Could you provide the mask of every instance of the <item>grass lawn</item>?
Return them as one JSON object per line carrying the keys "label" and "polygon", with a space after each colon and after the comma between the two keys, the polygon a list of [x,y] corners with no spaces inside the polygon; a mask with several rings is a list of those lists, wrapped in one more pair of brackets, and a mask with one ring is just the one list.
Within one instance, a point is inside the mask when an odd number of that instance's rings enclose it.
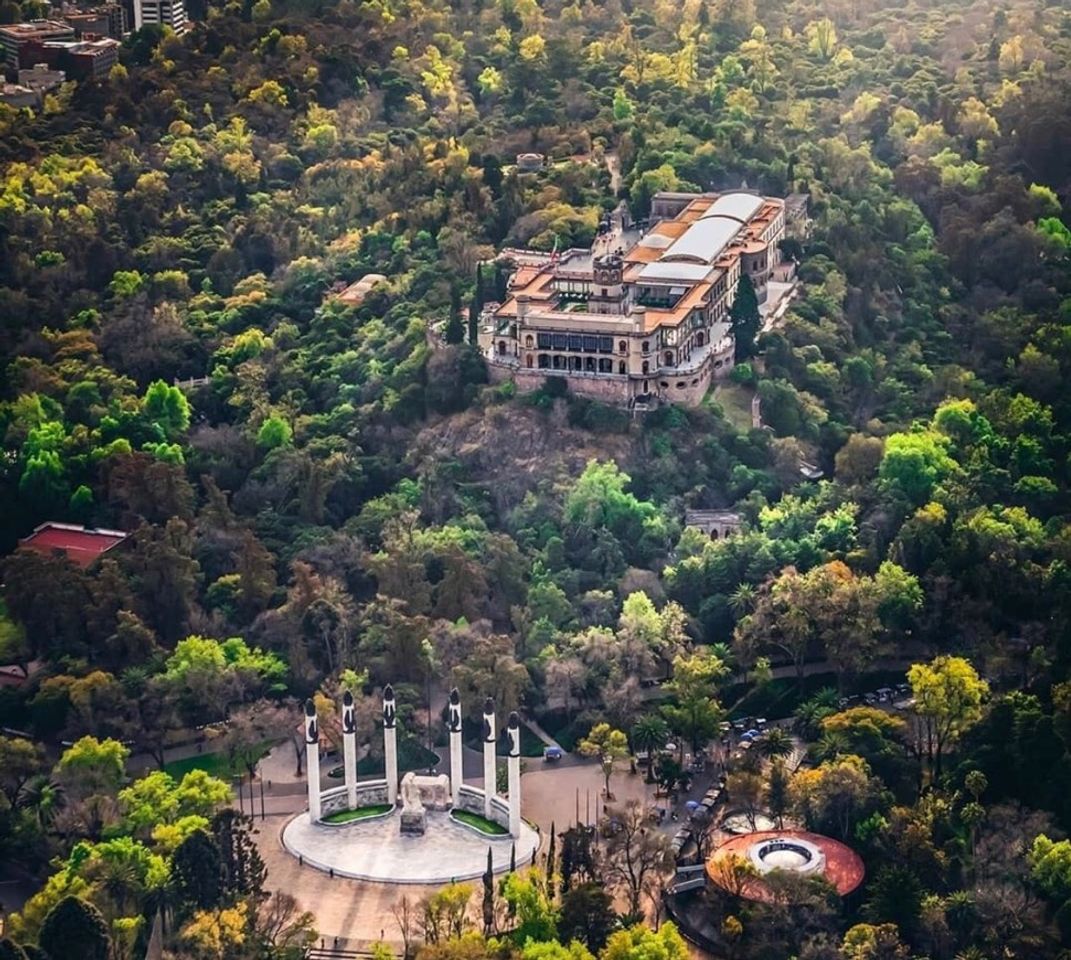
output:
{"label": "grass lawn", "polygon": [[727,419],[738,429],[744,431],[750,430],[752,426],[751,405],[754,389],[743,385],[724,381],[717,384],[712,393],[708,394],[708,403],[712,401],[721,407]]}
{"label": "grass lawn", "polygon": [[505,835],[509,832],[499,824],[480,815],[464,810],[453,810],[450,815],[455,819],[485,834],[497,836]]}
{"label": "grass lawn", "polygon": [[323,822],[337,824],[355,821],[385,814],[391,810],[390,805],[383,804],[359,807],[353,810],[338,811],[323,818]]}
{"label": "grass lawn", "polygon": [[[196,769],[202,769],[211,775],[227,781],[240,774],[245,775],[246,771],[243,764],[234,765],[224,753],[203,753],[166,763],[163,770],[176,780],[180,780],[187,773]],[[264,741],[261,745],[258,759],[269,753],[274,741]]]}

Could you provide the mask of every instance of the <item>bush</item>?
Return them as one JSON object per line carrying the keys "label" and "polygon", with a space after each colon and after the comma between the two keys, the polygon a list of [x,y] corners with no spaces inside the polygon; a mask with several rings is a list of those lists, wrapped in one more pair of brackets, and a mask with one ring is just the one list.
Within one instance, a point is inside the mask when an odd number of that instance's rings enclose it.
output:
{"label": "bush", "polygon": [[69,896],[61,900],[51,909],[43,922],[39,936],[39,944],[51,958],[77,957],[81,960],[109,960],[111,942],[107,926],[99,910],[93,905],[76,897]]}
{"label": "bush", "polygon": [[567,381],[564,377],[552,376],[548,376],[539,391],[551,398],[558,398],[565,397],[568,393],[568,385]]}
{"label": "bush", "polygon": [[730,380],[735,383],[750,386],[754,386],[757,381],[757,376],[751,363],[749,362],[742,362],[734,367],[730,375]]}
{"label": "bush", "polygon": [[626,410],[596,401],[574,396],[570,401],[568,419],[571,426],[580,427],[598,433],[627,433],[629,425],[629,416]]}

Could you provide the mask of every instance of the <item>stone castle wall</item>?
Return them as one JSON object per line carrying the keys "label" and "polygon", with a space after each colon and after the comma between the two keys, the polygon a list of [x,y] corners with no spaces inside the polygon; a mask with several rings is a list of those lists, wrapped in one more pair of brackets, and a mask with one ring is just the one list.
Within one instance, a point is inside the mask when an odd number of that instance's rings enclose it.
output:
{"label": "stone castle wall", "polygon": [[[580,375],[566,371],[553,371],[525,368],[512,363],[502,363],[489,358],[486,362],[490,382],[496,384],[512,381],[519,392],[526,393],[538,390],[550,376],[558,376],[566,380],[570,393],[612,405],[626,406],[642,387],[642,381],[616,375]],[[664,401],[693,406],[702,402],[713,381],[727,377],[734,367],[734,345],[730,337],[728,346],[710,357],[700,370],[675,376],[653,374],[646,378],[650,391]]]}

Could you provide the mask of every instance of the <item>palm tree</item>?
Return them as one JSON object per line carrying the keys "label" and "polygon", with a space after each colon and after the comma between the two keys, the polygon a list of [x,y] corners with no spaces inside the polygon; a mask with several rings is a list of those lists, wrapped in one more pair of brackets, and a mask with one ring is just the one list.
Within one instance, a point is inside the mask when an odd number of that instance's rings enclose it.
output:
{"label": "palm tree", "polygon": [[720,641],[709,645],[708,649],[710,654],[718,659],[724,664],[727,669],[727,676],[731,679],[736,667],[736,656],[735,652],[730,644]]}
{"label": "palm tree", "polygon": [[112,903],[119,915],[127,915],[129,906],[139,903],[145,892],[144,886],[135,863],[127,859],[117,858],[110,858],[98,862],[92,872],[101,889]]}
{"label": "palm tree", "polygon": [[848,739],[841,731],[825,732],[814,747],[814,752],[817,758],[822,761],[835,759],[851,751]]}
{"label": "palm tree", "polygon": [[730,608],[739,619],[750,613],[754,608],[756,593],[754,585],[747,583],[740,583],[729,597]]}
{"label": "palm tree", "polygon": [[633,747],[647,753],[648,757],[646,782],[653,782],[653,757],[656,751],[661,750],[665,745],[669,737],[669,729],[664,719],[655,714],[645,714],[639,718],[633,726],[632,733]]}
{"label": "palm tree", "polygon": [[760,753],[765,759],[782,758],[787,757],[793,752],[794,742],[790,734],[782,728],[775,727],[768,730],[758,742],[757,746]]}
{"label": "palm tree", "polygon": [[45,773],[30,779],[23,787],[18,798],[18,807],[33,811],[42,832],[47,833],[53,822],[57,813],[66,805],[65,791],[62,785],[52,780]]}
{"label": "palm tree", "polygon": [[809,699],[798,706],[795,712],[795,723],[797,731],[807,740],[815,740],[820,734],[821,720],[837,712],[838,708],[838,692],[832,688],[824,688]]}

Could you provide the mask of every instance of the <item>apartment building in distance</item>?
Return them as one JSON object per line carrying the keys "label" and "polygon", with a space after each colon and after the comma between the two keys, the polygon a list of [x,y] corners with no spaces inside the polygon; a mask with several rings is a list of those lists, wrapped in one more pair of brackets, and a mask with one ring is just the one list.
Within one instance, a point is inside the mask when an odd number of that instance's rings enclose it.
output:
{"label": "apartment building in distance", "polygon": [[67,80],[98,80],[106,78],[110,70],[118,61],[119,41],[108,37],[89,37],[76,41],[53,41],[27,45],[21,52],[22,61],[20,73],[20,82],[28,67],[32,70],[45,70],[64,73]]}
{"label": "apartment building in distance", "polygon": [[108,3],[83,10],[75,6],[65,6],[60,17],[74,29],[76,40],[84,37],[109,37],[113,39],[121,40],[129,30],[126,13],[121,3]]}
{"label": "apartment building in distance", "polygon": [[25,62],[24,55],[26,48],[31,45],[54,41],[75,40],[75,29],[67,23],[54,20],[37,20],[28,22],[0,26],[0,51],[2,51],[5,70],[13,79],[20,67],[32,65]]}
{"label": "apartment building in distance", "polygon": [[188,20],[183,0],[133,0],[134,21],[133,29],[138,30],[145,26],[155,24],[169,27],[177,33],[183,33],[188,27]]}
{"label": "apartment building in distance", "polygon": [[767,300],[771,276],[780,264],[779,243],[785,233],[785,201],[741,191],[718,194],[659,193],[653,198],[650,225],[646,231],[597,239],[593,249],[570,249],[558,255],[525,250],[506,252],[517,264],[504,303],[484,305],[478,339],[493,381],[513,380],[521,391],[537,389],[550,376],[565,378],[571,392],[610,403],[639,408],[665,402],[695,405],[701,401],[714,379],[726,376],[733,369],[735,344],[728,317],[740,277],[745,272],[752,280],[761,305]]}

